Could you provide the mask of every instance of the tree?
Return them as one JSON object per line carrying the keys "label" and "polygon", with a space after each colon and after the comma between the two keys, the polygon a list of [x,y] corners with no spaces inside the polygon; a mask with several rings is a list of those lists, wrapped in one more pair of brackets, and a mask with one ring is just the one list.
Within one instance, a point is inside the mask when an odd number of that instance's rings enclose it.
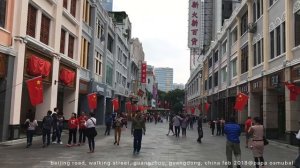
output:
{"label": "tree", "polygon": [[167,93],[164,92],[159,90],[158,93],[160,102],[163,103],[166,101],[169,105],[169,109],[170,108],[175,112],[177,112],[182,111],[183,105],[185,94],[184,90],[176,89],[177,90],[173,90]]}

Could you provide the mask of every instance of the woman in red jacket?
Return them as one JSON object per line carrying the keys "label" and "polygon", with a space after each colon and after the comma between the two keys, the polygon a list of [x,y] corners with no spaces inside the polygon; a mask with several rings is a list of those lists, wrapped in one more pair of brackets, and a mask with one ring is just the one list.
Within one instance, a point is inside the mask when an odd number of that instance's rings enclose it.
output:
{"label": "woman in red jacket", "polygon": [[79,118],[78,116],[79,128],[79,141],[78,146],[83,145],[85,144],[86,136],[86,125],[85,127],[86,123],[87,119],[88,119],[85,113],[86,112],[81,112],[81,114]]}
{"label": "woman in red jacket", "polygon": [[[68,142],[67,147],[75,146],[76,144],[76,136],[79,123],[77,118],[76,117],[76,113],[72,113],[72,115],[68,122],[69,132],[69,138]],[[71,145],[71,142],[73,138],[73,145]]]}

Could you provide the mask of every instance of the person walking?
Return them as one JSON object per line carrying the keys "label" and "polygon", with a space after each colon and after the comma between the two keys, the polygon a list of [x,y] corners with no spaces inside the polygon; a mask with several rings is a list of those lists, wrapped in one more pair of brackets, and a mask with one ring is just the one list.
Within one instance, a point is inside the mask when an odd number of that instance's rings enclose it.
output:
{"label": "person walking", "polygon": [[247,120],[245,122],[245,129],[244,129],[246,137],[246,143],[245,147],[248,148],[248,145],[250,137],[249,130],[252,125],[252,120],[250,116],[248,116]]}
{"label": "person walking", "polygon": [[119,145],[120,141],[121,133],[123,124],[122,122],[123,118],[120,113],[118,113],[115,120],[115,139],[114,146],[115,144]]}
{"label": "person walking", "polygon": [[112,115],[107,113],[105,117],[105,121],[106,127],[105,134],[103,135],[110,135],[110,131],[112,124],[113,120]]}
{"label": "person walking", "polygon": [[[43,148],[50,145],[50,140],[51,130],[53,122],[52,115],[51,117],[52,111],[49,110],[47,113],[47,116],[44,117],[42,121],[42,136],[43,144]],[[47,143],[46,140],[46,136],[47,138]]]}
{"label": "person walking", "polygon": [[34,136],[36,128],[38,125],[37,120],[34,119],[34,115],[32,114],[30,117],[29,115],[24,124],[25,126],[26,124],[27,130],[27,144],[26,148],[30,147],[32,144],[33,134]]}
{"label": "person walking", "polygon": [[255,162],[255,164],[256,168],[259,168],[259,165],[264,166],[264,160],[263,156],[264,148],[264,142],[263,138],[264,134],[264,128],[262,124],[261,120],[259,117],[255,117],[254,120],[254,125],[250,127],[249,131],[248,132],[250,136],[251,134],[253,138],[252,139],[251,143],[250,148],[252,151]]}
{"label": "person walking", "polygon": [[224,136],[224,131],[225,121],[222,117],[220,121],[221,127],[221,135]]}
{"label": "person walking", "polygon": [[175,134],[177,138],[179,137],[180,133],[180,127],[182,118],[178,115],[178,113],[173,117],[172,122],[173,120],[173,124],[175,127]]}
{"label": "person walking", "polygon": [[132,122],[131,130],[131,134],[134,136],[133,147],[134,147],[133,154],[139,154],[141,147],[142,138],[142,134],[146,135],[145,134],[146,130],[145,124],[145,121],[143,117],[142,118],[141,113],[142,112],[138,111]]}
{"label": "person walking", "polygon": [[219,118],[217,118],[216,122],[217,132],[217,136],[220,136],[221,134],[221,122]]}
{"label": "person walking", "polygon": [[86,122],[87,136],[88,140],[89,148],[90,151],[87,153],[94,153],[95,147],[95,141],[94,139],[96,135],[97,137],[97,132],[95,126],[96,128],[96,122],[95,113],[90,113],[90,117],[89,118]]}
{"label": "person walking", "polygon": [[79,127],[79,141],[78,146],[83,145],[85,144],[86,138],[86,122],[88,118],[89,117],[87,117],[85,112],[81,112],[81,114],[79,118],[78,117]]}
{"label": "person walking", "polygon": [[168,136],[170,132],[171,130],[172,132],[174,137],[174,134],[175,136],[173,129],[173,122],[170,118],[169,120],[169,129],[167,134],[166,135]]}
{"label": "person walking", "polygon": [[[76,144],[77,134],[78,124],[79,126],[78,119],[76,117],[76,113],[72,113],[72,115],[68,122],[69,132],[69,137],[67,147],[75,146]],[[72,140],[73,140],[73,144],[71,145]]]}
{"label": "person walking", "polygon": [[52,144],[56,144],[57,142],[57,137],[59,132],[57,124],[58,120],[57,119],[57,113],[59,112],[58,108],[55,107],[53,112],[51,116],[52,116],[53,121],[52,130]]}
{"label": "person walking", "polygon": [[202,143],[202,140],[201,139],[203,138],[203,134],[202,121],[202,115],[200,114],[197,122],[198,128],[197,127],[198,131],[198,137],[197,142]]}
{"label": "person walking", "polygon": [[212,134],[211,136],[214,136],[215,124],[215,120],[211,120],[213,121],[210,121],[210,126]]}
{"label": "person walking", "polygon": [[62,144],[64,143],[61,141],[61,138],[62,132],[64,125],[64,123],[65,119],[62,112],[58,112],[57,119],[57,128],[58,126],[57,132],[58,130],[57,135],[57,143]]}
{"label": "person walking", "polygon": [[236,159],[238,166],[237,164],[237,168],[241,168],[242,167],[238,164],[241,163],[241,153],[240,144],[240,140],[239,138],[241,133],[241,129],[239,125],[235,122],[235,118],[234,117],[230,117],[229,122],[225,124],[224,131],[226,135],[227,139],[226,146],[226,154],[228,165],[229,163],[228,168],[233,168],[232,156],[232,152],[233,153]]}
{"label": "person walking", "polygon": [[181,125],[182,133],[182,137],[186,137],[186,131],[188,124],[189,118],[190,117],[186,116],[182,119]]}

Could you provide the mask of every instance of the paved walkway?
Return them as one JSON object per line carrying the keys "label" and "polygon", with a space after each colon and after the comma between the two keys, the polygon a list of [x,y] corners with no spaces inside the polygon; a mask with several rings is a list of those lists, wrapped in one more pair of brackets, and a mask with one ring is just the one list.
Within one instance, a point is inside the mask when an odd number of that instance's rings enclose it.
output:
{"label": "paved walkway", "polygon": [[[168,125],[165,123],[159,123],[156,125],[153,123],[146,123],[147,131],[145,136],[143,136],[142,148],[139,155],[132,155],[133,149],[132,150],[133,139],[130,133],[130,129],[123,129],[120,146],[113,145],[114,139],[112,135],[108,136],[104,136],[104,127],[98,127],[98,135],[96,139],[96,146],[95,153],[91,154],[87,153],[88,149],[88,145],[77,147],[73,147],[69,148],[64,145],[53,144],[46,148],[42,148],[41,137],[36,137],[31,148],[26,149],[24,140],[17,144],[11,145],[7,143],[0,145],[0,167],[21,168],[31,167],[35,168],[56,167],[110,167],[121,168],[138,167],[136,168],[145,167],[157,168],[170,167],[182,168],[187,167],[191,168],[198,167],[209,168],[228,167],[224,165],[226,160],[225,149],[225,137],[219,136],[211,136],[209,128],[204,125],[204,137],[202,145],[196,142],[197,133],[196,129],[192,130],[187,130],[187,138],[171,136],[166,136]],[[293,167],[285,165],[294,160],[297,155],[297,149],[288,147],[275,143],[270,143],[265,149],[265,160],[268,164],[275,163],[284,165],[274,166],[269,165],[265,167],[272,168],[278,168]],[[250,150],[241,145],[242,153],[243,167],[255,167],[253,166],[245,166],[245,164],[251,164],[253,158]],[[63,135],[63,142],[67,143],[67,135]],[[241,139],[244,145],[244,135]]]}

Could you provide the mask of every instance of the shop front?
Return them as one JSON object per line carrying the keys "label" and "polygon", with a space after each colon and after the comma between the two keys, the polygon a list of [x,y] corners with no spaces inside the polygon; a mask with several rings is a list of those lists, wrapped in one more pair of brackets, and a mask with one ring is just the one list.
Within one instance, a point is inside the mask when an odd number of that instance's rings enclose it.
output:
{"label": "shop front", "polygon": [[248,107],[249,112],[248,112],[250,117],[251,116],[252,118],[257,117],[263,118],[263,79],[261,78],[257,79],[256,79],[250,82],[250,86],[249,99],[249,109]]}

